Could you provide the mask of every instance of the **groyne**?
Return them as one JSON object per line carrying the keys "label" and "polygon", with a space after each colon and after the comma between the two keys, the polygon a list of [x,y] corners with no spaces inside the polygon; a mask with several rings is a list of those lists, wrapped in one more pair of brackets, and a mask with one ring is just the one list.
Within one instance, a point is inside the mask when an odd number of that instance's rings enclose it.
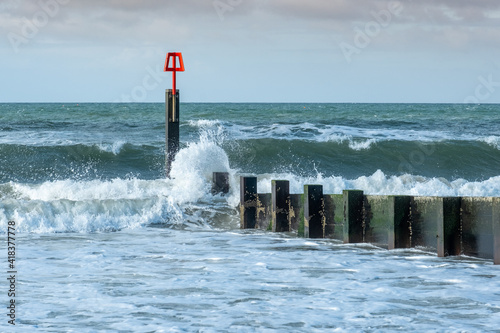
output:
{"label": "groyne", "polygon": [[304,193],[290,194],[288,180],[272,180],[272,193],[258,193],[256,177],[241,177],[240,179],[240,210],[241,228],[246,229],[256,228],[276,232],[296,232],[299,237],[336,239],[348,243],[370,243],[390,250],[394,249],[419,247],[435,250],[439,257],[464,255],[493,260],[496,265],[500,265],[500,198],[488,197],[440,197],[377,195],[366,195],[360,190],[344,190],[342,194],[323,194],[323,185],[304,185]]}

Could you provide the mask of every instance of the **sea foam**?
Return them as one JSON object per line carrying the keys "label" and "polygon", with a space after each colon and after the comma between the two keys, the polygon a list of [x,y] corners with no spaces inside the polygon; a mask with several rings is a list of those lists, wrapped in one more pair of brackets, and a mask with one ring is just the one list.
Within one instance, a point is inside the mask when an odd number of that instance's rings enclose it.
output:
{"label": "sea foam", "polygon": [[[199,141],[190,143],[186,148],[180,150],[173,163],[170,178],[146,180],[136,178],[101,180],[79,180],[71,179],[47,181],[37,184],[31,184],[15,182],[0,184],[0,228],[5,231],[8,220],[16,220],[19,232],[42,233],[65,232],[89,232],[118,230],[126,228],[135,228],[150,224],[160,224],[173,225],[182,224],[188,221],[199,225],[206,224],[205,220],[206,216],[195,212],[214,210],[213,198],[210,192],[213,172],[229,172],[233,175],[237,172],[229,167],[229,160],[225,152],[217,143],[222,140],[217,131],[206,130],[201,132]],[[237,185],[232,181],[233,189]],[[232,195],[227,199],[236,197]]]}

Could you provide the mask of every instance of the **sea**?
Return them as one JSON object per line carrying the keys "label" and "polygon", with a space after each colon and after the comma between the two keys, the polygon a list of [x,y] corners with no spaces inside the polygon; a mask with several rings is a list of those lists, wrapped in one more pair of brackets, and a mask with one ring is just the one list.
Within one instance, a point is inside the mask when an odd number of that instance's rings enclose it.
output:
{"label": "sea", "polygon": [[[165,175],[165,104],[92,104],[56,103],[48,104],[0,104],[0,282],[0,332],[410,332],[500,332],[500,268],[491,261],[464,256],[438,258],[433,251],[421,248],[389,251],[369,244],[344,244],[339,241],[298,238],[295,232],[280,234],[259,230],[239,229],[239,176],[258,176],[258,192],[270,193],[272,179],[289,179],[291,193],[302,193],[304,184],[323,184],[325,193],[340,193],[345,189],[360,189],[367,194],[500,197],[500,104],[350,104],[180,103],[180,150],[172,166],[171,179]],[[227,195],[211,195],[212,172],[229,172],[231,189]],[[16,305],[12,322],[12,300]]]}

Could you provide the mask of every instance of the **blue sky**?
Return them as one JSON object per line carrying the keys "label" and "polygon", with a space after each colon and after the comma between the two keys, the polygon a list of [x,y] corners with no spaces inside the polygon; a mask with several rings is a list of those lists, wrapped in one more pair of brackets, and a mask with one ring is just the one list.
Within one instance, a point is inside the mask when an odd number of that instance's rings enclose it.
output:
{"label": "blue sky", "polygon": [[170,51],[182,52],[187,72],[178,74],[178,84],[183,102],[403,102],[500,103],[500,0],[410,0],[392,1],[370,0],[162,0],[0,0],[0,51],[1,59],[0,102],[163,102],[164,90],[171,87],[171,74],[162,72],[166,54]]}

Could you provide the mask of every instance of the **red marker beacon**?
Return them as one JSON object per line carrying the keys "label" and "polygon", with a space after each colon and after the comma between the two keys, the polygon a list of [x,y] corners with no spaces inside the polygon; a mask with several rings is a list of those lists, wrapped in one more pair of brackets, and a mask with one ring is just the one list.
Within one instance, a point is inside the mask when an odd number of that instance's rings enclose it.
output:
{"label": "red marker beacon", "polygon": [[176,73],[185,71],[182,55],[180,52],[169,52],[167,55],[164,68],[164,72],[173,72],[173,90],[167,89],[165,96],[166,104],[165,102],[166,120],[166,174],[169,179],[172,164],[179,149],[179,133],[180,129],[179,124],[179,94],[176,89]]}
{"label": "red marker beacon", "polygon": [[[178,52],[169,52],[167,55],[165,63],[164,70],[166,72],[173,72],[173,95],[177,94],[176,93],[176,72],[183,72],[185,71],[184,66],[182,55],[182,53]],[[178,58],[179,67],[177,67],[177,60]]]}

